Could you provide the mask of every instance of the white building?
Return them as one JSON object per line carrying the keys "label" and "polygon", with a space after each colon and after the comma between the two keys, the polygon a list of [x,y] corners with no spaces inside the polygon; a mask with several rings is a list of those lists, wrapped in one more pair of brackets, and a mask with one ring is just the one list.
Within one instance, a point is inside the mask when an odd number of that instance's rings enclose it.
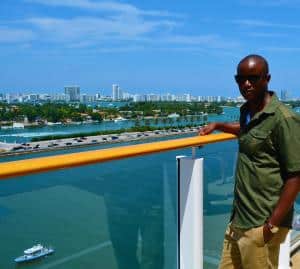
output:
{"label": "white building", "polygon": [[87,103],[94,102],[96,100],[95,96],[85,94],[81,94],[80,97],[80,102],[83,103]]}
{"label": "white building", "polygon": [[169,93],[168,93],[164,95],[161,95],[161,101],[171,101],[175,100],[175,96],[173,100],[173,95],[172,95]]}
{"label": "white building", "polygon": [[136,102],[143,102],[147,100],[147,96],[146,95],[142,95],[136,94],[133,96],[133,101]]}
{"label": "white building", "polygon": [[120,85],[114,84],[112,86],[112,97],[113,101],[122,100],[123,98],[123,94],[121,88],[118,86]]}
{"label": "white building", "polygon": [[146,100],[149,101],[160,101],[160,95],[154,94],[147,94]]}
{"label": "white building", "polygon": [[101,100],[101,94],[100,93],[96,93],[95,98],[97,100]]}
{"label": "white building", "polygon": [[51,96],[48,94],[40,94],[39,97],[40,100],[46,101],[50,101],[51,100]]}
{"label": "white building", "polygon": [[287,90],[281,90],[280,95],[280,100],[283,101],[288,101],[289,99],[289,94]]}
{"label": "white building", "polygon": [[191,99],[191,94],[184,94],[185,100],[187,102],[191,102],[192,98]]}
{"label": "white building", "polygon": [[54,94],[51,96],[51,100],[54,101],[61,101],[66,102],[70,101],[70,96],[66,94],[62,93],[64,94]]}
{"label": "white building", "polygon": [[128,100],[132,98],[132,95],[130,93],[124,92],[123,93],[123,98],[121,99],[126,100]]}
{"label": "white building", "polygon": [[80,87],[78,86],[65,86],[64,88],[65,94],[69,96],[69,101],[71,102],[75,102],[80,100]]}

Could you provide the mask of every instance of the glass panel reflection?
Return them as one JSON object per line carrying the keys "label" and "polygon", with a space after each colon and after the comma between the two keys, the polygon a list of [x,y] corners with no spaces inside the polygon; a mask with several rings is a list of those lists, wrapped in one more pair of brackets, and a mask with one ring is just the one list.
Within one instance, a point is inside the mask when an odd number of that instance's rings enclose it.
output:
{"label": "glass panel reflection", "polygon": [[1,256],[0,263],[0,268],[15,268],[14,258],[21,255],[24,250],[38,243],[53,247],[56,251],[53,255],[24,264],[19,264],[17,268],[50,268],[63,269],[73,268],[144,269],[177,268],[177,190],[176,155],[190,154],[191,150],[187,149],[100,164],[17,178],[0,182],[0,238],[6,244],[1,244],[0,249]]}
{"label": "glass panel reflection", "polygon": [[218,266],[221,254],[225,229],[229,221],[233,198],[234,179],[236,156],[237,158],[237,145],[235,140],[230,142],[216,143],[217,144],[208,145],[201,149],[201,153],[204,157],[204,268],[207,269],[216,269]]}

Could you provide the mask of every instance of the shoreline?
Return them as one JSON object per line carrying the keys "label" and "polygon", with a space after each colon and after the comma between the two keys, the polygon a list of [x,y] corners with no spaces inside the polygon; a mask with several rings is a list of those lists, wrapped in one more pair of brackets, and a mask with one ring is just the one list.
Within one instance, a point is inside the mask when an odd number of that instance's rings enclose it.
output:
{"label": "shoreline", "polygon": [[71,138],[65,138],[61,139],[30,142],[16,145],[15,147],[19,149],[11,149],[4,152],[3,146],[5,143],[2,144],[2,152],[0,152],[0,157],[16,156],[21,155],[36,153],[55,151],[85,147],[89,147],[103,145],[119,143],[123,143],[142,140],[145,140],[153,138],[160,138],[179,135],[196,133],[201,126],[191,127],[192,128],[177,129],[175,128],[167,130],[159,130],[140,132],[128,132],[117,134],[101,135]]}

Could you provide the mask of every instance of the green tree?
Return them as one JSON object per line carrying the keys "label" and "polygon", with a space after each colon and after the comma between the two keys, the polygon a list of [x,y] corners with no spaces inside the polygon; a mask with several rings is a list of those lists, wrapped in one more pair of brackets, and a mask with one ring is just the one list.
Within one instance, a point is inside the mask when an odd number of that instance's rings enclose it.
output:
{"label": "green tree", "polygon": [[102,116],[98,113],[93,112],[88,115],[90,115],[92,120],[95,121],[101,122],[102,120]]}
{"label": "green tree", "polygon": [[80,113],[74,112],[71,116],[72,121],[77,122],[82,122],[83,120],[83,119]]}

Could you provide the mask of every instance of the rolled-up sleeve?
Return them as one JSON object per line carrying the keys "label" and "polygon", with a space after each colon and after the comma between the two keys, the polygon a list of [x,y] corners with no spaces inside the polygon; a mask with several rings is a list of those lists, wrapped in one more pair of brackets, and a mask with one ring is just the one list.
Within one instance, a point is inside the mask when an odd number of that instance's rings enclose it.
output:
{"label": "rolled-up sleeve", "polygon": [[289,173],[300,172],[300,116],[296,115],[289,115],[288,117],[284,117],[278,125],[277,128],[277,146],[279,153],[279,161],[284,173]]}

